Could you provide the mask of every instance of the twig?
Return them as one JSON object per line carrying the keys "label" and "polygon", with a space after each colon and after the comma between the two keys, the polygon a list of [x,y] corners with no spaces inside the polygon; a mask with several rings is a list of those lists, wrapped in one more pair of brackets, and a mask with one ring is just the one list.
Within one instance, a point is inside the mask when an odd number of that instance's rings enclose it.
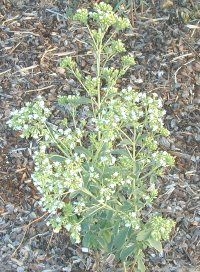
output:
{"label": "twig", "polygon": [[184,54],[176,57],[171,60],[171,62],[178,60],[176,59],[181,59],[188,56],[192,56],[194,54],[192,53],[186,53],[188,54]]}
{"label": "twig", "polygon": [[11,69],[9,69],[0,73],[0,76],[7,73],[11,71]]}
{"label": "twig", "polygon": [[47,235],[48,233],[49,235],[49,231],[42,233],[40,233],[30,238],[30,241],[38,237]]}
{"label": "twig", "polygon": [[73,55],[77,52],[73,51],[71,52],[63,52],[53,53],[53,56],[58,56],[61,57],[59,56],[63,57],[61,56]]}
{"label": "twig", "polygon": [[[0,196],[1,199],[4,205],[6,203],[2,197]],[[7,173],[6,172],[6,174],[7,174]]]}
{"label": "twig", "polygon": [[21,43],[20,41],[9,53],[10,54],[12,54],[15,50]]}
{"label": "twig", "polygon": [[42,56],[40,60],[40,63],[43,64],[43,61],[45,57],[47,54],[48,53],[56,50],[57,48],[57,47],[49,49],[50,47],[46,50],[45,51]]}
{"label": "twig", "polygon": [[16,173],[25,172],[23,171],[27,169],[25,168],[22,168],[18,169],[14,172]]}
{"label": "twig", "polygon": [[26,91],[26,93],[34,92],[37,91],[35,92],[40,91],[41,91],[49,89],[53,87],[55,87],[55,85],[49,85],[51,86],[47,86],[42,88],[34,89]]}
{"label": "twig", "polygon": [[158,18],[153,18],[149,19],[148,17],[141,16],[137,16],[141,19],[143,19],[147,21],[144,23],[152,23],[156,22],[154,23],[161,21],[167,21],[169,18],[169,16]]}
{"label": "twig", "polygon": [[134,4],[132,0],[131,3],[130,10],[131,24],[133,28],[134,26]]}
{"label": "twig", "polygon": [[31,65],[33,66],[25,67],[20,69],[14,73],[12,74],[15,74],[19,72],[25,72],[31,69],[37,68],[39,65]]}
{"label": "twig", "polygon": [[14,149],[10,151],[9,150],[9,154],[13,154],[11,153],[21,151],[27,150],[27,148],[16,148],[18,149]]}
{"label": "twig", "polygon": [[175,80],[176,85],[178,83],[177,78],[177,74],[182,67],[183,69],[183,66],[185,66],[194,61],[196,60],[194,59],[193,59],[188,62],[184,64],[177,69],[174,74]]}
{"label": "twig", "polygon": [[66,19],[68,18],[66,16],[52,10],[48,9],[45,10],[47,11],[58,16],[60,16]]}
{"label": "twig", "polygon": [[13,21],[19,18],[19,15],[16,16],[3,22],[2,25],[6,25],[5,24]]}
{"label": "twig", "polygon": [[48,250],[52,240],[54,233],[52,230],[51,236],[48,243],[46,250]]}
{"label": "twig", "polygon": [[[191,36],[192,38],[195,33],[196,29],[200,29],[200,26],[194,25],[196,26],[192,25],[185,25],[188,27],[193,29]],[[199,20],[197,23],[198,25],[200,22]]]}
{"label": "twig", "polygon": [[19,34],[30,34],[34,36],[40,36],[40,35],[33,32],[27,31],[8,31],[13,33],[16,34],[14,33]]}
{"label": "twig", "polygon": [[39,221],[49,213],[47,211],[46,213],[41,216],[42,217],[37,218],[31,222],[26,226],[26,229],[22,238],[20,242],[20,243],[12,254],[11,257],[14,257],[18,250],[21,246],[24,240],[26,234],[30,226],[35,223]]}

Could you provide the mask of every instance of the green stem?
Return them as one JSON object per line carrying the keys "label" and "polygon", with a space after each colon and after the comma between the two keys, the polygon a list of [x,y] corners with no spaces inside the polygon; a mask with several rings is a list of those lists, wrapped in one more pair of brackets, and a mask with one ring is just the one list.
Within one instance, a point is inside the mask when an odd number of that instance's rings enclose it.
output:
{"label": "green stem", "polygon": [[125,261],[124,263],[123,261],[123,268],[124,272],[127,272],[126,265]]}
{"label": "green stem", "polygon": [[89,25],[87,25],[87,28],[91,38],[93,42],[94,48],[96,50],[98,50],[98,46],[91,31]]}
{"label": "green stem", "polygon": [[[46,123],[45,124],[45,125],[48,131],[51,138],[52,140],[53,138],[53,140],[63,154],[68,157],[70,155],[67,153],[66,152],[63,148],[63,147],[67,149],[68,149],[61,141],[58,142],[55,138],[53,134],[50,130]],[[60,145],[59,143],[60,142]]]}
{"label": "green stem", "polygon": [[[117,32],[115,31],[113,31],[109,38],[107,40],[104,44],[105,45],[101,48],[104,50],[104,49],[108,44],[109,42],[114,36]],[[106,31],[107,33],[107,30]]]}
{"label": "green stem", "polygon": [[76,130],[77,127],[76,126],[75,113],[75,109],[73,107],[72,111],[72,115],[73,123]]}
{"label": "green stem", "polygon": [[96,117],[95,108],[95,104],[97,105],[96,101],[91,97],[89,91],[85,86],[81,79],[77,77],[77,76],[74,70],[73,69],[69,69],[70,71],[76,78],[83,88],[90,97],[91,101],[92,108],[94,116]]}
{"label": "green stem", "polygon": [[[136,130],[134,126],[133,133],[133,142],[132,149],[133,165],[133,174],[135,174],[136,170]],[[136,193],[136,180],[137,179],[133,178],[132,190],[134,194],[137,194]],[[134,198],[134,205],[135,211],[137,214],[138,210],[137,205],[136,199],[137,201],[137,196],[135,195]]]}
{"label": "green stem", "polygon": [[[101,105],[101,59],[102,43],[102,37],[99,42],[98,47],[96,54],[96,70],[98,82],[97,87],[97,96],[98,112],[98,120],[102,119],[101,118],[101,112],[100,114]],[[98,132],[98,140],[99,142],[101,137],[101,133],[99,130]]]}

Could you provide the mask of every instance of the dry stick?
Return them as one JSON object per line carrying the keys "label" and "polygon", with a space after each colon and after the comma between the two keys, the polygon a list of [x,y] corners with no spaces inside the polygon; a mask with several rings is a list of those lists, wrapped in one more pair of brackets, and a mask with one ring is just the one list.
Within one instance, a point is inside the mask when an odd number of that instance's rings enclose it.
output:
{"label": "dry stick", "polygon": [[[19,72],[24,72],[31,69],[37,68],[39,65],[33,65],[31,66],[22,68],[19,70],[17,70],[17,71],[13,73],[13,75]],[[8,69],[8,70],[1,72],[0,75],[1,76],[11,71],[11,69]],[[16,49],[16,48],[17,47],[13,48]]]}
{"label": "dry stick", "polygon": [[46,50],[45,51],[42,56],[40,60],[40,63],[43,63],[43,61],[48,52],[54,51],[58,48],[57,47],[50,49],[50,47]]}
{"label": "dry stick", "polygon": [[[0,196],[1,201],[2,199],[3,204],[5,204],[6,203],[2,197]],[[5,172],[0,172],[3,173]],[[6,174],[7,174],[7,173],[6,172]]]}
{"label": "dry stick", "polygon": [[189,0],[189,1],[193,8],[195,6],[193,0]]}
{"label": "dry stick", "polygon": [[41,35],[30,31],[9,31],[11,32],[15,34],[15,33],[18,34],[29,34],[34,36],[38,36],[38,37]]}
{"label": "dry stick", "polygon": [[13,49],[12,47],[12,50],[8,53],[11,54],[15,51],[15,50],[21,43],[20,41]]}
{"label": "dry stick", "polygon": [[132,27],[134,27],[134,14],[133,16],[134,10],[134,5],[133,1],[131,1],[130,14]]}
{"label": "dry stick", "polygon": [[64,18],[67,19],[67,17],[66,16],[62,14],[49,9],[47,9],[45,10],[56,15]]}
{"label": "dry stick", "polygon": [[9,69],[0,73],[0,76],[7,73],[11,71],[11,69]]}
{"label": "dry stick", "polygon": [[194,59],[193,59],[188,62],[179,67],[174,74],[175,81],[176,85],[178,83],[177,78],[177,74],[182,67],[183,69],[183,66],[187,66],[186,65],[191,63],[192,62],[196,60]]}
{"label": "dry stick", "polygon": [[2,25],[6,25],[5,24],[13,21],[19,18],[19,15],[16,16],[3,22]]}
{"label": "dry stick", "polygon": [[[192,38],[195,33],[196,29],[200,29],[200,26],[195,26],[195,27],[192,32],[191,36]],[[200,22],[199,20],[197,23],[198,25]]]}
{"label": "dry stick", "polygon": [[74,51],[70,52],[61,52],[51,54],[54,56],[59,56],[60,57],[70,55],[74,55],[77,53]]}
{"label": "dry stick", "polygon": [[188,54],[184,54],[176,57],[171,60],[171,62],[175,61],[179,59],[181,59],[188,56],[192,56],[194,54],[192,53],[186,53]]}
{"label": "dry stick", "polygon": [[34,236],[30,238],[30,241],[38,237],[43,236],[49,234],[49,231],[45,231],[47,232],[37,234]]}
{"label": "dry stick", "polygon": [[49,213],[47,211],[46,213],[41,216],[42,217],[37,218],[31,222],[26,226],[26,229],[22,238],[19,245],[17,247],[11,256],[12,257],[14,257],[16,253],[21,246],[24,240],[26,234],[30,226],[34,223],[38,222],[39,221]]}
{"label": "dry stick", "polygon": [[27,71],[31,69],[37,68],[39,65],[33,65],[31,66],[22,68],[18,70],[14,73],[12,74],[15,74],[19,72],[23,72]]}
{"label": "dry stick", "polygon": [[48,244],[46,248],[46,250],[48,250],[50,245],[53,238],[54,232],[52,230],[51,236],[49,240]]}
{"label": "dry stick", "polygon": [[55,87],[55,85],[50,85],[42,88],[34,89],[26,91],[26,93],[34,92],[37,91],[35,92],[40,91],[41,91],[49,89],[53,87]]}

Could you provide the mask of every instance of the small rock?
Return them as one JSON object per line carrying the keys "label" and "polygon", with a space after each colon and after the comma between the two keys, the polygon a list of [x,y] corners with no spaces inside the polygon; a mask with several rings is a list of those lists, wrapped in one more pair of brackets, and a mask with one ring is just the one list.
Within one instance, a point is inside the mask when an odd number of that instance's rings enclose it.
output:
{"label": "small rock", "polygon": [[24,272],[25,271],[23,267],[18,267],[17,270],[17,272]]}
{"label": "small rock", "polygon": [[171,148],[170,147],[170,143],[168,139],[164,137],[161,137],[160,142],[161,145],[167,149]]}
{"label": "small rock", "polygon": [[7,209],[8,213],[12,214],[13,213],[15,208],[14,205],[10,204],[7,204],[6,207],[6,211]]}

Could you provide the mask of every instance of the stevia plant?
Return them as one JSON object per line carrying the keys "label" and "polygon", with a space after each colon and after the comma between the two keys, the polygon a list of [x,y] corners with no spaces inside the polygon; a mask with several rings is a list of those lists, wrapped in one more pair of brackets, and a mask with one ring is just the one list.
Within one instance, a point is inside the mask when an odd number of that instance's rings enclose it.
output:
{"label": "stevia plant", "polygon": [[168,130],[164,127],[163,120],[164,112],[161,99],[155,94],[148,94],[134,91],[130,86],[120,90],[116,87],[119,80],[135,62],[133,57],[127,54],[124,44],[119,38],[121,32],[130,26],[128,19],[123,18],[114,13],[111,6],[104,3],[94,5],[94,11],[90,12],[86,9],[78,10],[74,19],[83,25],[89,37],[86,41],[91,47],[94,64],[89,75],[81,70],[73,57],[67,57],[62,60],[61,65],[66,71],[68,76],[75,77],[79,83],[79,89],[70,95],[58,96],[58,103],[61,109],[65,111],[65,117],[55,124],[51,122],[52,112],[45,105],[45,101],[39,96],[35,102],[27,103],[22,109],[14,111],[8,123],[13,129],[22,131],[21,137],[38,139],[38,150],[34,153],[35,168],[32,178],[35,185],[41,195],[40,203],[44,210],[49,212],[49,222],[56,233],[63,228],[67,229],[73,243],[81,243],[85,247],[108,254],[113,253],[117,259],[124,263],[124,269],[137,266],[137,271],[145,271],[144,258],[144,250],[148,247],[152,247],[159,251],[162,251],[161,241],[169,239],[169,235],[174,225],[173,221],[154,213],[146,215],[145,209],[151,206],[158,194],[157,180],[164,172],[165,168],[174,164],[174,158],[165,151],[160,150],[158,143],[160,137],[169,135]]}

